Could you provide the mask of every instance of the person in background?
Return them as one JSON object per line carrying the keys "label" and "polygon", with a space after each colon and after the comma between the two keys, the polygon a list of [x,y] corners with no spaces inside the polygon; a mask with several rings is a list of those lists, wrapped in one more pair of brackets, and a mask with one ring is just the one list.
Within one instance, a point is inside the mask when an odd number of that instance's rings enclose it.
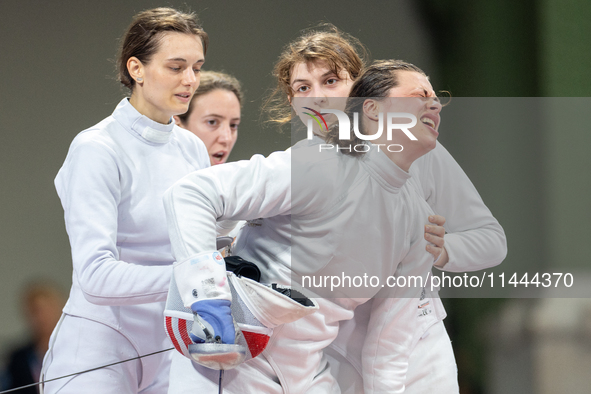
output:
{"label": "person in background", "polygon": [[[30,334],[30,340],[25,344],[15,349],[9,354],[5,371],[3,375],[5,382],[1,389],[11,389],[28,385],[39,382],[43,357],[48,349],[50,335],[60,318],[66,299],[61,289],[56,285],[45,280],[35,280],[26,285],[21,295],[21,306]],[[39,392],[37,387],[29,387],[18,391],[23,394],[35,394]]]}
{"label": "person in background", "polygon": [[180,126],[192,132],[204,142],[209,154],[211,165],[221,164],[226,162],[238,137],[238,127],[240,123],[241,111],[241,106],[243,99],[243,94],[240,82],[235,78],[225,73],[203,70],[199,87],[193,97],[188,111],[184,114],[174,116],[175,122]]}

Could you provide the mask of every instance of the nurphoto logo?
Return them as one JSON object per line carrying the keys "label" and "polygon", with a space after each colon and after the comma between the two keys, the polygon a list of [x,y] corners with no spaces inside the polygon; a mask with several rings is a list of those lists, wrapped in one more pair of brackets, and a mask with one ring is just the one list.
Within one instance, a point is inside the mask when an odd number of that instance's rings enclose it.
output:
{"label": "nurphoto logo", "polygon": [[[344,141],[351,141],[351,129],[357,138],[363,141],[373,141],[381,137],[384,132],[384,115],[380,112],[378,116],[378,129],[376,133],[368,135],[364,134],[359,131],[359,113],[353,112],[353,128],[351,128],[351,121],[344,111],[333,109],[324,109],[320,112],[308,107],[302,107],[312,112],[303,112],[312,118],[307,121],[307,139],[309,140],[313,138],[314,133],[313,129],[314,121],[318,124],[320,131],[328,132],[329,127],[323,115],[332,114],[336,116],[338,122],[339,140]],[[409,113],[399,112],[388,112],[385,117],[386,119],[386,140],[391,142],[394,130],[400,130],[411,140],[415,141],[418,139],[408,130],[417,124],[417,119],[415,115]],[[320,151],[333,149],[342,150],[353,150],[357,152],[366,152],[370,150],[372,146],[377,147],[378,151],[382,147],[391,152],[402,152],[403,146],[399,144],[371,144],[362,143],[348,146],[350,147],[336,146],[332,144],[320,144]],[[397,123],[401,119],[406,119],[411,121],[406,123]]]}

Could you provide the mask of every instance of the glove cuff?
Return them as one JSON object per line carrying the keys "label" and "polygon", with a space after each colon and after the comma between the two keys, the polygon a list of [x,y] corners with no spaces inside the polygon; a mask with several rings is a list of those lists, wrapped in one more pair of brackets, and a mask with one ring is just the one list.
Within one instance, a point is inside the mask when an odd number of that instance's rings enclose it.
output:
{"label": "glove cuff", "polygon": [[183,304],[187,308],[191,308],[194,303],[203,300],[211,300],[215,299],[231,301],[231,294],[227,280],[225,262],[219,251],[210,252],[202,253],[192,256],[186,260],[173,265],[173,272]]}

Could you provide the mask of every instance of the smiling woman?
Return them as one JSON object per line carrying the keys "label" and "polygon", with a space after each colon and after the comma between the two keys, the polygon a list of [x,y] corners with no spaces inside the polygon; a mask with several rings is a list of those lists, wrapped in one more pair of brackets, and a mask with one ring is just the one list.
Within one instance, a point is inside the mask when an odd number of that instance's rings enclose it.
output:
{"label": "smiling woman", "polygon": [[162,393],[168,388],[169,353],[160,353],[149,357],[121,363],[125,360],[170,348],[161,323],[173,260],[162,202],[163,192],[186,174],[209,166],[207,151],[202,142],[192,134],[174,124],[172,117],[187,111],[191,97],[199,85],[200,73],[209,38],[198,24],[195,15],[182,13],[170,8],[157,8],[137,13],[123,38],[118,60],[119,81],[131,91],[131,97],[122,99],[111,116],[78,134],[71,145],[64,163],[55,180],[56,189],[61,200],[72,251],[73,270],[72,287],[60,321],[53,332],[43,366],[42,378],[48,380],[104,365],[111,366],[69,378],[46,383],[44,393]]}
{"label": "smiling woman", "polygon": [[[166,192],[164,201],[174,253],[178,263],[174,269],[172,288],[179,288],[177,301],[198,314],[186,314],[187,322],[177,326],[189,338],[202,313],[194,307],[200,303],[217,301],[236,302],[218,272],[220,263],[209,258],[215,249],[215,220],[257,220],[260,226],[245,226],[238,237],[233,252],[247,260],[255,262],[261,271],[261,282],[285,285],[296,283],[317,283],[318,277],[331,282],[330,294],[314,287],[319,311],[277,328],[266,345],[263,355],[226,372],[225,393],[341,392],[338,384],[323,353],[325,349],[338,335],[340,322],[354,317],[354,310],[376,297],[370,305],[366,341],[355,338],[362,346],[365,393],[401,393],[404,389],[410,353],[433,319],[419,319],[416,312],[423,285],[380,290],[379,286],[347,285],[332,287],[335,277],[384,279],[393,275],[427,280],[434,260],[426,250],[423,222],[434,213],[423,197],[419,179],[396,164],[396,158],[374,150],[361,157],[317,149],[324,140],[316,137],[298,143],[287,151],[203,170],[186,176]],[[368,68],[352,84],[344,71],[333,73],[320,62],[315,64],[296,63],[291,84],[296,95],[314,92],[309,104],[323,110],[332,93],[324,92],[336,86],[345,94],[348,90],[369,92],[374,83],[385,88],[382,97],[364,96],[362,103],[372,103],[360,111],[366,133],[376,112],[390,107],[389,96],[397,93],[398,88],[414,91],[420,78],[390,84],[393,71]],[[172,355],[171,393],[192,393],[196,387],[213,392],[218,382],[217,373],[180,350]],[[426,113],[437,115],[441,107],[436,99],[416,95],[402,99],[403,109],[421,119]],[[212,325],[213,336],[218,335],[223,345],[234,344],[239,335],[226,335],[227,327],[234,328],[231,320],[225,321],[220,307],[205,314],[218,316],[218,325]],[[430,137],[431,148],[416,149],[404,154],[409,165],[435,147],[435,139]],[[197,291],[201,283],[216,283],[215,292]],[[420,122],[416,132],[428,132],[427,126]],[[219,354],[224,354],[222,344],[216,344]],[[195,274],[186,275],[190,268]]]}
{"label": "smiling woman", "polygon": [[[353,85],[347,105],[346,112],[352,117],[353,113],[363,114],[360,127],[364,135],[372,135],[379,133],[374,142],[377,146],[393,144],[404,148],[394,152],[384,149],[387,156],[397,165],[407,172],[414,161],[436,147],[437,138],[439,134],[437,130],[440,122],[440,112],[442,107],[428,78],[421,69],[411,64],[398,60],[375,61],[367,68],[366,73],[380,79],[380,83],[370,84],[357,84]],[[383,115],[391,113],[404,113],[413,115],[418,122],[405,133],[385,132]],[[355,142],[364,143],[358,136],[353,140],[342,140],[333,128],[328,134],[327,140],[344,147]],[[349,151],[345,150],[342,152],[355,155],[361,152],[353,150]]]}
{"label": "smiling woman", "polygon": [[[441,107],[424,73],[414,65],[394,60],[376,63],[365,69],[355,47],[357,42],[333,27],[327,31],[309,32],[286,46],[274,70],[278,85],[267,104],[273,122],[284,124],[292,119],[292,108],[306,125],[313,113],[331,110],[333,100],[347,102],[342,96],[360,97],[361,106],[354,111],[363,117],[365,135],[373,134],[375,116],[398,99],[417,120],[415,132],[424,140],[414,149],[406,148],[399,166],[396,157],[372,149],[363,156],[344,150],[321,151],[317,148],[332,136],[323,129],[330,128],[330,116],[309,141],[303,140],[287,151],[199,171],[184,178],[166,193],[165,204],[177,261],[188,262],[203,251],[215,251],[215,219],[251,220],[254,225],[243,226],[232,252],[259,265],[262,282],[289,285],[299,274],[327,278],[324,274],[377,277],[385,280],[389,275],[414,272],[429,277],[432,266],[458,272],[491,267],[501,262],[507,252],[504,233],[461,168],[436,140]],[[443,325],[445,311],[436,291],[424,287],[410,299],[407,294],[388,294],[363,303],[372,292],[339,299],[341,292],[317,299],[321,310],[275,331],[263,354],[227,372],[223,392],[234,393],[335,392],[364,393],[458,393],[457,375],[451,343]],[[176,394],[218,390],[219,373],[197,365],[178,351],[172,354],[171,391]],[[194,290],[200,281],[179,271],[172,276],[176,284]],[[185,292],[185,306],[199,303],[193,293]],[[231,321],[218,327],[222,334]],[[445,219],[434,212],[450,218],[444,230]],[[222,310],[211,311],[222,319]]]}

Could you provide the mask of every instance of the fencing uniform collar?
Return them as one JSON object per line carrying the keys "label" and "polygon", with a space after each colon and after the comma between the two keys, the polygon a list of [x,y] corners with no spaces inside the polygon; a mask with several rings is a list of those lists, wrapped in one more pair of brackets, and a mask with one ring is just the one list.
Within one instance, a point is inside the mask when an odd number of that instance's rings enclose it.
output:
{"label": "fencing uniform collar", "polygon": [[360,161],[372,175],[376,179],[387,189],[395,192],[405,184],[407,180],[411,177],[410,173],[403,170],[390,160],[384,152],[378,151],[374,145],[372,145],[370,150],[364,154]]}
{"label": "fencing uniform collar", "polygon": [[113,113],[113,117],[129,131],[141,140],[151,144],[164,144],[169,141],[175,124],[172,120],[167,124],[163,124],[156,122],[141,114],[130,104],[128,99],[124,98],[118,105]]}
{"label": "fencing uniform collar", "polygon": [[[410,173],[403,170],[390,160],[384,152],[378,151],[377,145],[369,144],[370,149],[359,157],[357,163],[366,167],[367,171],[386,189],[396,193],[406,182],[411,177]],[[311,140],[303,140],[294,145],[294,149],[307,146],[312,146],[327,143],[318,136],[314,136]],[[328,154],[333,154],[334,150],[330,149],[322,152]]]}

